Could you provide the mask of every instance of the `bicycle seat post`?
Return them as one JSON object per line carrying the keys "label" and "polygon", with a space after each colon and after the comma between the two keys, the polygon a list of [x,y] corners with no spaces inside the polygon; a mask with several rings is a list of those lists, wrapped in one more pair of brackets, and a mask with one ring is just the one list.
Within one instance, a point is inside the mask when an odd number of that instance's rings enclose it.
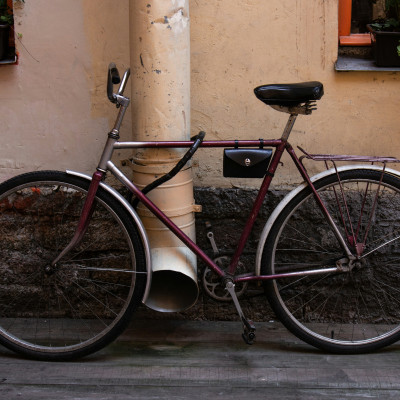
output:
{"label": "bicycle seat post", "polygon": [[288,120],[281,137],[281,140],[286,141],[287,141],[291,132],[295,122],[298,115],[299,114],[293,113],[291,113]]}

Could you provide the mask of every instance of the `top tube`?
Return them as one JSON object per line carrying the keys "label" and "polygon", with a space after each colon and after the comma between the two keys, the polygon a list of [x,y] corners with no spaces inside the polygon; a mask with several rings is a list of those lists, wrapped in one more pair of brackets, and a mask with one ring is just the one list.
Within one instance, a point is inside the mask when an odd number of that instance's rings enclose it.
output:
{"label": "top tube", "polygon": [[[199,147],[215,148],[224,147],[260,147],[261,143],[264,147],[266,146],[277,147],[283,143],[284,141],[280,139],[274,140],[264,140],[260,143],[260,140],[235,140],[213,141],[203,141]],[[146,148],[187,148],[193,145],[194,141],[150,141],[146,142],[142,141],[138,142],[114,142],[114,149]]]}

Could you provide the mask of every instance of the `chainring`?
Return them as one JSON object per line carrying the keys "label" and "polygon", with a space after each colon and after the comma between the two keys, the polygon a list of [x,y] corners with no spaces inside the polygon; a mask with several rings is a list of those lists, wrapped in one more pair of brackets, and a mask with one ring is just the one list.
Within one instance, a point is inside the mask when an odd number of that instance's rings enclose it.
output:
{"label": "chainring", "polygon": [[[215,300],[224,302],[232,300],[231,296],[224,286],[221,284],[221,280],[219,276],[212,270],[207,266],[204,271],[202,279],[203,287],[206,293]],[[214,259],[214,262],[223,270],[227,270],[230,261],[230,257],[226,256],[221,256]],[[238,298],[242,296],[245,292],[247,288],[248,284],[247,282],[241,282],[239,283],[235,283],[235,291]],[[244,267],[243,263],[239,262],[237,268],[237,272],[244,272]]]}

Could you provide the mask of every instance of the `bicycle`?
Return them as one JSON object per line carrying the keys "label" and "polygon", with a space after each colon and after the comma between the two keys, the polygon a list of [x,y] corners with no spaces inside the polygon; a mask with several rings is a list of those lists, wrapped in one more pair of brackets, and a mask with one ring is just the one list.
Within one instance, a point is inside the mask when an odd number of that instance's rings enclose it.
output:
{"label": "bicycle", "polygon": [[[129,76],[129,68],[121,80],[114,64],[109,64],[107,96],[120,109],[114,127],[109,134],[97,168],[92,177],[76,172],[43,171],[23,174],[10,179],[0,185],[0,271],[0,344],[20,354],[41,360],[67,360],[93,353],[113,341],[127,325],[134,311],[147,297],[151,278],[150,250],[145,229],[131,202],[103,180],[109,171],[133,194],[134,202],[141,202],[204,262],[231,297],[243,324],[243,337],[250,345],[255,339],[255,325],[245,317],[236,294],[235,285],[256,281],[263,282],[268,301],[281,322],[300,339],[322,350],[335,353],[365,353],[389,345],[400,339],[400,318],[397,299],[399,274],[397,270],[400,232],[398,223],[400,172],[387,168],[387,163],[400,162],[396,158],[309,154],[300,149],[303,154],[299,159],[288,140],[297,116],[311,114],[323,93],[323,84],[316,82],[259,86],[255,91],[257,98],[277,110],[289,113],[289,119],[280,139],[204,141],[204,132],[187,141],[159,142],[119,142],[119,130],[130,99],[123,95]],[[228,268],[221,268],[148,199],[146,192],[167,180],[169,176],[162,177],[142,192],[110,161],[114,150],[152,147],[189,149],[170,175],[182,168],[198,148],[223,148],[233,151],[226,174],[243,174],[249,176],[261,175],[263,180],[249,217]],[[234,275],[247,240],[284,152],[289,154],[304,182],[286,196],[269,217],[259,241],[254,272]],[[326,165],[325,171],[310,178],[304,165],[304,160],[323,161]],[[365,164],[336,165],[340,161],[357,161]],[[118,92],[113,94],[113,84],[120,84]],[[258,160],[253,168],[253,156]]]}

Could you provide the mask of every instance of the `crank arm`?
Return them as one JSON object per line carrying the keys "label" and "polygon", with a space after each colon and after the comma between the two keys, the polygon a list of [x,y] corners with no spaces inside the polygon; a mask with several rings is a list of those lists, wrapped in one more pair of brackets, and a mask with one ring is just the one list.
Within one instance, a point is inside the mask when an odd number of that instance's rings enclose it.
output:
{"label": "crank arm", "polygon": [[242,337],[244,341],[248,344],[253,344],[256,336],[255,331],[256,329],[252,321],[246,319],[236,295],[234,283],[230,280],[227,280],[225,287],[228,292],[229,292],[231,296],[240,318],[243,324],[243,330]]}

